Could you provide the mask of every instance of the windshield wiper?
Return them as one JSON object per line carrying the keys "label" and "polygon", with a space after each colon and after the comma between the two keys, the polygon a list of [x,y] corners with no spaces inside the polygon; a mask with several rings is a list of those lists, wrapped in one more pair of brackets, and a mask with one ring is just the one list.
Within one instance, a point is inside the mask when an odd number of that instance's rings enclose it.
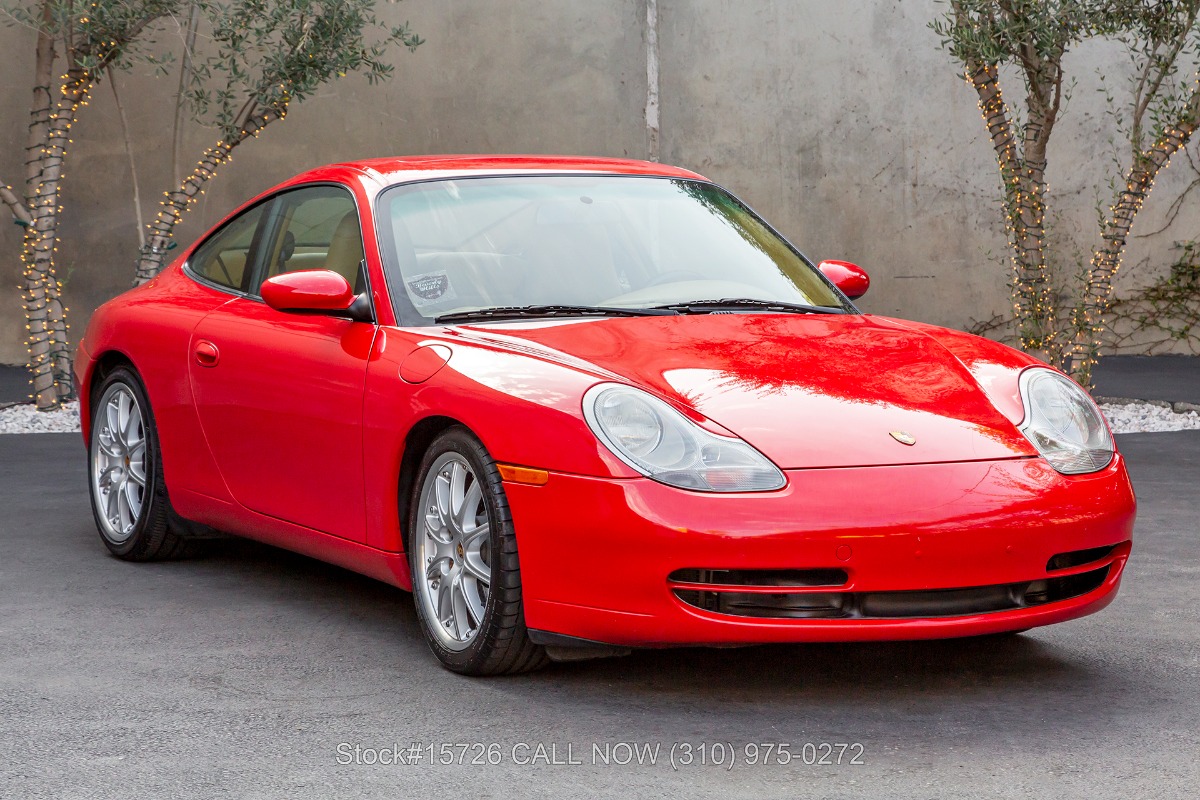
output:
{"label": "windshield wiper", "polygon": [[842,314],[848,313],[843,309],[834,307],[761,300],[749,298],[725,298],[718,300],[701,300],[669,304],[655,307],[685,314],[700,314],[726,310],[753,309],[789,313]]}
{"label": "windshield wiper", "polygon": [[434,321],[438,324],[464,322],[482,320],[511,319],[529,317],[625,316],[669,316],[679,314],[677,310],[666,308],[631,308],[576,305],[560,305],[536,305],[488,308],[450,313],[436,317]]}

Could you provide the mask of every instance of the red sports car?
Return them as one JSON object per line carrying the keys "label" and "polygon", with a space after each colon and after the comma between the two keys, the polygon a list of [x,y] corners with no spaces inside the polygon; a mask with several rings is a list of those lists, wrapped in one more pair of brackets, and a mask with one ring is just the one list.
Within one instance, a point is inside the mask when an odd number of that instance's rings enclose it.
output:
{"label": "red sports car", "polygon": [[116,556],[134,561],[170,557],[193,537],[228,531],[326,560],[411,591],[429,646],[446,667],[467,674],[512,673],[562,659],[657,646],[934,638],[1013,632],[1094,613],[1114,599],[1130,549],[1136,499],[1107,424],[1088,395],[1068,378],[1023,353],[959,331],[860,313],[851,302],[869,287],[866,273],[846,261],[814,264],[734,196],[693,172],[652,163],[602,159],[456,156],[369,160],[308,171],[235,210],[152,281],[105,304],[91,319],[76,362],[92,504],[102,540]]}

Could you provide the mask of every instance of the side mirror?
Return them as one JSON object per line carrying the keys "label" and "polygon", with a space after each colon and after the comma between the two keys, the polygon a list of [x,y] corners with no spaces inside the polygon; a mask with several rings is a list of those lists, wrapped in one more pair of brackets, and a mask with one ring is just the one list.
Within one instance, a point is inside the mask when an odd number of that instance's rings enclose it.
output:
{"label": "side mirror", "polygon": [[850,262],[835,260],[826,260],[818,263],[818,270],[833,283],[850,299],[856,299],[866,294],[870,285],[870,279],[867,273],[860,267]]}
{"label": "side mirror", "polygon": [[356,300],[351,286],[344,277],[333,271],[319,269],[284,273],[268,279],[261,285],[261,297],[268,306],[279,311],[321,313],[346,312]]}

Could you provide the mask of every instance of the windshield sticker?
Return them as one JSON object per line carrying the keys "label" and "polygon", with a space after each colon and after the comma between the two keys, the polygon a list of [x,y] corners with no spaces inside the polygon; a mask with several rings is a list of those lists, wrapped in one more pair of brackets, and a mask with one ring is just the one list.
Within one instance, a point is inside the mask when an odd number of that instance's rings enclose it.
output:
{"label": "windshield sticker", "polygon": [[420,307],[455,299],[456,295],[446,271],[440,271],[416,276],[408,280],[406,284],[410,295],[415,306]]}

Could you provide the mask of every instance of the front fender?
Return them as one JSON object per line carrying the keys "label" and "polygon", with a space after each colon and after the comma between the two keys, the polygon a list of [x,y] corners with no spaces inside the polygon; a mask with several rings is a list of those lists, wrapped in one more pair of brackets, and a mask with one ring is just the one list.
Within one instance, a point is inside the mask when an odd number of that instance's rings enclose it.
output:
{"label": "front fender", "polygon": [[[497,462],[564,473],[611,478],[637,478],[637,474],[609,452],[589,429],[582,414],[582,396],[592,385],[610,378],[523,353],[456,340],[451,336],[424,336],[412,331],[382,328],[368,370],[364,403],[364,443],[369,527],[367,540],[375,547],[394,552],[404,548],[399,516],[398,480],[408,437],[415,426],[432,417],[446,417],[470,428]],[[401,378],[401,364],[422,345],[434,343],[450,348],[448,363],[421,384],[410,383]]]}

